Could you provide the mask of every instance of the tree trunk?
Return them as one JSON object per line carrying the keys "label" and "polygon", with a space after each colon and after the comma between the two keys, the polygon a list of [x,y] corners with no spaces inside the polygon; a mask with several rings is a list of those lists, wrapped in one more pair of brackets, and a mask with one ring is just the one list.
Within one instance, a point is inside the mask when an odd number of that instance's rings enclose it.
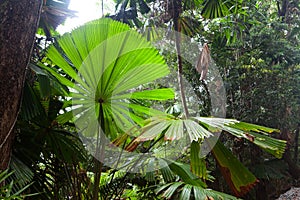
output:
{"label": "tree trunk", "polygon": [[39,18],[41,12],[42,0],[0,0],[0,53],[1,57],[0,62],[0,156],[0,171],[5,169],[8,167],[10,160],[12,145],[15,133],[13,130],[19,111],[25,77],[26,69],[29,62],[35,38],[35,34],[38,26]]}
{"label": "tree trunk", "polygon": [[172,16],[173,14],[173,19],[175,34],[175,43],[177,58],[178,72],[178,81],[181,99],[182,104],[185,117],[186,118],[190,117],[189,116],[188,108],[187,106],[185,92],[183,80],[183,67],[181,53],[181,28],[179,23],[179,19],[181,12],[181,0],[176,0],[171,3],[173,3],[172,8],[173,6],[173,11]]}

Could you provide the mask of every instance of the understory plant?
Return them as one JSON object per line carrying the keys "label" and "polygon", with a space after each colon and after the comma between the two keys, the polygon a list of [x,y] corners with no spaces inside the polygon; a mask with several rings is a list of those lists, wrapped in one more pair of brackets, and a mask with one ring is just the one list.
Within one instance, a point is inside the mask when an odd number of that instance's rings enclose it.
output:
{"label": "understory plant", "polygon": [[[191,117],[186,113],[182,115],[168,113],[151,108],[147,102],[169,100],[174,99],[175,95],[173,89],[166,88],[142,89],[148,83],[168,75],[169,70],[163,58],[155,48],[144,38],[125,24],[108,19],[100,19],[88,23],[58,38],[56,42],[47,49],[46,58],[39,63],[39,67],[49,73],[62,84],[66,87],[66,94],[62,97],[63,109],[55,120],[62,126],[67,123],[75,123],[76,129],[88,149],[95,158],[93,162],[93,199],[98,199],[99,195],[106,199],[115,199],[121,197],[129,186],[126,183],[135,168],[139,170],[134,173],[142,173],[142,179],[145,184],[142,189],[146,190],[147,187],[156,188],[156,192],[165,198],[196,199],[235,199],[244,195],[259,181],[214,135],[228,133],[239,139],[247,140],[276,157],[281,159],[287,142],[269,137],[272,132],[278,132],[278,130],[231,119],[208,117]],[[209,189],[206,182],[215,180],[207,171],[205,157],[201,157],[201,148],[203,144],[212,149],[212,153],[221,171],[233,193],[236,197]],[[173,149],[169,152],[164,149],[165,144],[176,144],[182,140],[188,141],[184,149],[176,149],[182,152],[186,149],[189,157],[189,165],[177,159],[170,159],[163,155],[174,154]],[[102,172],[110,172],[111,178],[105,183],[101,183],[102,177]],[[115,175],[117,170],[126,171],[115,180]],[[117,190],[104,190],[106,184]],[[112,187],[113,183],[120,187]],[[180,86],[182,95],[184,92]]]}

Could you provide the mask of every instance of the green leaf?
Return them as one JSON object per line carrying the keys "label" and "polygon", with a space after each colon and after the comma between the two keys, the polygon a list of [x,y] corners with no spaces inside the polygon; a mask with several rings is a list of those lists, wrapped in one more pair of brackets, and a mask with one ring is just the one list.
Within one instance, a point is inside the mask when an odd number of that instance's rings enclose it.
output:
{"label": "green leaf", "polygon": [[41,98],[45,98],[50,96],[51,90],[50,84],[50,80],[47,76],[41,75],[37,75],[38,79],[38,84],[41,97]]}
{"label": "green leaf", "polygon": [[218,141],[214,147],[212,151],[214,156],[217,161],[217,162],[226,181],[236,196],[241,196],[247,193],[258,181],[254,175],[225,147],[222,143]]}
{"label": "green leaf", "polygon": [[200,157],[200,144],[194,140],[191,144],[190,162],[191,170],[193,173],[201,178],[205,179],[209,178],[207,176],[207,171],[205,159]]}
{"label": "green leaf", "polygon": [[183,121],[181,120],[173,120],[169,127],[168,128],[165,133],[165,140],[173,140],[177,139],[177,140],[183,137],[184,136],[184,132]]}
{"label": "green leaf", "polygon": [[236,125],[228,125],[230,126],[226,126],[222,129],[236,136],[237,137],[246,139],[251,142],[252,142],[267,152],[272,154],[273,155],[278,158],[280,158],[282,157],[286,147],[286,141],[273,138],[266,135],[261,134],[250,131],[250,132],[247,131],[245,132],[242,130],[234,128],[231,127]]}
{"label": "green leaf", "polygon": [[192,185],[201,187],[205,188],[207,187],[205,183],[199,179],[196,175],[191,172],[190,168],[191,167],[187,164],[176,162],[169,161],[171,162],[169,165],[169,166],[173,173],[177,174],[184,182]]}
{"label": "green leaf", "polygon": [[161,159],[159,159],[159,165],[160,171],[162,175],[165,182],[169,182],[173,180],[174,179],[174,175],[172,171],[165,161]]}
{"label": "green leaf", "polygon": [[[239,138],[243,138],[257,145],[264,150],[278,158],[282,157],[285,150],[286,145],[286,141],[281,140],[269,137],[267,133],[278,132],[278,130],[261,126],[238,121],[231,119],[214,118],[200,117],[194,117],[198,122],[202,124],[209,129],[219,129],[219,131],[223,130]],[[255,133],[255,131],[259,133]]]}
{"label": "green leaf", "polygon": [[73,112],[71,111],[67,112],[66,112],[62,114],[58,115],[59,116],[55,119],[60,123],[63,124],[68,122],[73,119]]}
{"label": "green leaf", "polygon": [[150,140],[154,138],[167,128],[170,126],[171,122],[167,121],[163,121],[159,123],[155,122],[149,124],[145,126],[141,129],[141,134],[137,139],[137,141],[145,141]]}
{"label": "green leaf", "polygon": [[204,18],[211,19],[222,17],[223,17],[231,13],[237,12],[235,11],[237,10],[232,8],[237,8],[241,3],[241,1],[231,0],[204,0],[203,4],[203,8],[201,14]]}
{"label": "green leaf", "polygon": [[160,89],[148,90],[137,92],[130,93],[116,96],[113,97],[112,100],[123,99],[127,98],[134,99],[138,99],[155,100],[160,100],[158,101],[164,100],[173,99],[175,98],[174,93],[175,92],[171,89],[167,88],[168,89]]}
{"label": "green leaf", "polygon": [[180,198],[178,199],[183,200],[190,199],[191,197],[191,192],[193,187],[192,185],[188,185],[188,184],[184,186],[180,195]]}
{"label": "green leaf", "polygon": [[179,199],[187,200],[191,199],[202,200],[207,199],[228,200],[239,200],[236,197],[220,192],[209,189],[206,189],[201,187],[188,184],[184,182],[174,182],[163,185],[156,190],[156,193],[160,193],[165,190],[165,192],[161,195],[166,198],[173,199],[177,198],[178,193],[180,194]]}
{"label": "green leaf", "polygon": [[170,198],[171,198],[174,193],[178,188],[179,187],[185,183],[182,182],[178,182],[174,183],[168,187],[168,189],[161,195],[164,197],[169,199]]}
{"label": "green leaf", "polygon": [[[71,109],[74,113],[75,121],[76,125],[79,124],[80,130],[85,135],[93,136],[97,130],[97,119],[100,115],[100,104],[102,104],[102,113],[107,124],[106,133],[110,133],[110,127],[118,127],[119,130],[126,131],[133,125],[137,124],[141,125],[142,121],[141,116],[150,116],[161,112],[133,103],[129,103],[131,99],[165,100],[174,98],[174,92],[170,89],[145,90],[145,91],[134,92],[136,87],[162,77],[168,74],[169,70],[162,57],[156,49],[139,34],[126,25],[106,18],[104,18],[87,23],[58,39],[58,45],[53,45],[48,48],[47,55],[52,62],[57,67],[43,67],[63,84],[70,88],[72,92],[72,105]],[[57,118],[64,123],[71,117],[68,113],[63,116]],[[117,133],[116,129],[111,134]]]}
{"label": "green leaf", "polygon": [[236,200],[239,198],[220,192],[209,189],[205,189],[198,187],[193,186],[193,191],[195,199],[210,199],[227,200]]}
{"label": "green leaf", "polygon": [[184,124],[191,141],[198,141],[198,139],[203,139],[212,136],[212,133],[207,130],[198,123],[195,122],[195,121],[188,119],[186,120],[184,120]]}
{"label": "green leaf", "polygon": [[28,120],[30,120],[44,112],[43,108],[39,100],[39,98],[32,87],[31,87],[27,81],[26,81],[24,85],[24,89],[22,101],[22,105],[20,115],[23,119]]}
{"label": "green leaf", "polygon": [[193,118],[189,119],[185,119],[175,118],[173,116],[169,116],[164,114],[158,117],[154,117],[149,119],[151,122],[145,126],[141,128],[140,133],[141,131],[141,135],[136,139],[141,141],[150,140],[154,138],[160,134],[165,131],[165,140],[178,140],[182,138],[184,136],[185,132],[187,132],[191,140],[192,141],[196,141],[199,139],[203,139],[212,136],[212,133],[207,130],[202,126],[199,123],[195,122]]}
{"label": "green leaf", "polygon": [[280,130],[272,128],[262,126],[254,124],[252,124],[244,122],[238,122],[240,123],[231,124],[230,127],[238,129],[245,131],[252,131],[264,133],[264,132],[267,133],[280,132]]}

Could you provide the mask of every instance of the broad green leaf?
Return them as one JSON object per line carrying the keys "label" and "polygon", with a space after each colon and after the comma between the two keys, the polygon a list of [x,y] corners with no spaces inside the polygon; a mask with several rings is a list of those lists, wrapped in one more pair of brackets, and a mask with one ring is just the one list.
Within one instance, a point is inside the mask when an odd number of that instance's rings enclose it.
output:
{"label": "broad green leaf", "polygon": [[141,130],[142,131],[141,135],[137,138],[137,141],[145,141],[150,140],[154,138],[167,128],[170,126],[171,122],[167,121],[164,121],[160,123],[152,123],[143,127]]}
{"label": "broad green leaf", "polygon": [[164,185],[160,187],[155,190],[156,193],[159,193],[170,186],[171,185],[174,183],[166,183],[168,184],[164,184]]}
{"label": "broad green leaf", "polygon": [[286,141],[273,138],[270,137],[265,135],[259,134],[251,131],[247,137],[249,137],[249,135],[253,136],[254,140],[253,143],[257,145],[267,152],[271,154],[280,159],[283,155],[285,151],[287,142]]}
{"label": "broad green leaf", "polygon": [[141,129],[141,133],[142,133],[138,138],[138,140],[144,141],[146,140],[150,140],[154,138],[160,134],[165,131],[165,139],[168,140],[178,140],[182,138],[187,133],[191,140],[192,141],[197,141],[198,139],[202,139],[207,138],[213,135],[212,133],[207,130],[197,122],[193,121],[193,118],[189,119],[185,119],[175,118],[172,116],[164,115],[160,116],[162,117],[150,118],[151,122]]}
{"label": "broad green leaf", "polygon": [[196,175],[191,172],[190,167],[188,164],[186,164],[178,162],[174,162],[170,161],[172,162],[169,165],[169,166],[173,173],[177,174],[184,182],[192,185],[201,187],[205,188],[207,187],[205,183],[199,179]]}
{"label": "broad green leaf", "polygon": [[203,188],[197,187],[193,187],[193,191],[195,199],[206,199],[207,197],[205,193],[204,192]]}
{"label": "broad green leaf", "polygon": [[217,128],[221,130],[222,130],[222,128],[226,125],[238,123],[240,121],[238,121],[234,119],[215,118],[213,117],[196,117],[192,118],[194,119],[200,123],[204,123],[204,124],[208,125],[208,129],[210,125],[212,127],[214,128]]}
{"label": "broad green leaf", "polygon": [[236,196],[241,196],[247,193],[258,181],[254,175],[225,147],[222,143],[218,141],[214,147],[212,151],[214,156],[217,161],[217,162],[226,181]]}
{"label": "broad green leaf", "polygon": [[145,178],[147,181],[154,182],[155,180],[154,175],[156,160],[156,158],[150,158],[148,163],[147,166],[147,171],[145,177]]}
{"label": "broad green leaf", "polygon": [[205,159],[200,157],[200,145],[198,142],[194,141],[191,144],[190,162],[191,170],[194,174],[200,177],[200,178],[207,179],[207,171]]}
{"label": "broad green leaf", "polygon": [[44,98],[49,97],[51,92],[50,81],[48,77],[43,75],[37,75],[38,79],[38,86],[41,97],[42,98]]}
{"label": "broad green leaf", "polygon": [[63,124],[69,122],[73,117],[73,112],[71,111],[67,112],[64,113],[59,115],[56,119],[59,123]]}

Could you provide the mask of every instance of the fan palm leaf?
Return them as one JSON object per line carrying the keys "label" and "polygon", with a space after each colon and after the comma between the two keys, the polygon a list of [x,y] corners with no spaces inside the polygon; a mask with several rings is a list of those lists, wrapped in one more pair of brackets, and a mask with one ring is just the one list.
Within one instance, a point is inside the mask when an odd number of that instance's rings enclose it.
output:
{"label": "fan palm leaf", "polygon": [[[143,119],[134,113],[142,113],[146,115],[151,115],[153,110],[141,105],[131,103],[129,99],[139,99],[162,100],[175,98],[172,90],[168,89],[161,89],[142,91],[135,88],[141,85],[162,77],[168,74],[169,70],[163,59],[155,48],[137,33],[133,31],[125,24],[108,19],[100,19],[88,23],[62,36],[58,41],[58,45],[52,45],[48,50],[47,56],[59,69],[48,67],[43,67],[64,84],[73,90],[71,94],[73,107],[71,111],[77,118],[77,124],[79,128],[85,135],[92,136],[97,133],[96,129],[98,122],[100,109],[104,116],[105,124],[111,124],[113,120],[121,130],[126,130]],[[108,128],[112,126],[105,126]]]}
{"label": "fan palm leaf", "polygon": [[237,11],[238,7],[240,6],[242,1],[238,0],[239,1],[225,0],[204,0],[203,3],[203,7],[201,13],[201,14],[204,18],[211,19],[222,17],[226,16]]}
{"label": "fan palm leaf", "polygon": [[183,181],[177,182],[173,182],[161,185],[160,187],[156,189],[156,193],[168,199],[173,198],[179,193],[179,199],[226,199],[230,199],[234,200],[237,199],[236,197],[209,189],[207,189],[207,185],[191,172],[189,165],[187,164],[166,160],[166,162],[171,162],[169,167],[173,174],[176,174]]}
{"label": "fan palm leaf", "polygon": [[186,135],[188,135],[191,141],[196,141],[205,139],[210,137],[223,130],[239,138],[243,138],[257,145],[264,150],[269,153],[270,153],[280,159],[285,151],[286,141],[275,139],[268,136],[273,132],[278,132],[278,130],[261,126],[238,121],[233,119],[228,119],[208,117],[192,117],[188,119],[184,119],[176,118],[172,116],[165,115],[165,116],[152,117],[148,122],[145,126],[138,130],[140,135],[134,140],[139,141],[145,141],[150,140],[156,137],[164,131],[166,141],[167,140],[177,140],[182,138]]}

